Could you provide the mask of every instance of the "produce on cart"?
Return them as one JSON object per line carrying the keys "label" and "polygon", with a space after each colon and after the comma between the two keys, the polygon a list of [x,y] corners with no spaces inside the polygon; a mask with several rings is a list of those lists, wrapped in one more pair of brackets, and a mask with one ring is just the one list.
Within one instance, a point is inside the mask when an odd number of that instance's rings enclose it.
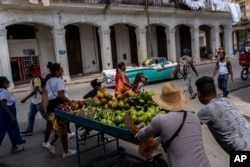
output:
{"label": "produce on cart", "polygon": [[[125,157],[131,156],[131,157],[139,161],[146,160],[130,154],[120,147],[118,139],[121,139],[131,143],[142,145],[129,131],[128,129],[134,125],[138,125],[142,123],[149,124],[155,115],[161,113],[165,113],[165,111],[161,110],[157,104],[152,100],[152,96],[156,91],[152,90],[138,94],[130,90],[123,93],[117,92],[112,96],[108,91],[104,89],[103,91],[99,91],[95,97],[93,98],[84,99],[83,101],[73,101],[69,103],[65,103],[56,107],[60,110],[55,111],[56,115],[64,118],[76,124],[76,127],[82,126],[87,127],[93,129],[97,131],[102,135],[107,134],[112,136],[116,138],[117,143],[117,150],[113,151],[116,153],[125,155]],[[138,150],[138,153],[145,158],[148,159],[148,157],[145,153],[145,150]],[[77,144],[77,149],[79,154],[83,152],[80,150],[78,142]],[[152,144],[153,149],[159,146]],[[107,156],[105,148],[104,151],[104,157]],[[79,165],[80,163],[80,156],[78,155],[78,160]],[[95,163],[96,159],[91,162]],[[105,162],[106,164],[106,158],[104,158]],[[100,146],[98,142],[97,146]],[[102,143],[104,145],[108,143]]]}
{"label": "produce on cart", "polygon": [[156,103],[152,101],[151,96],[155,94],[154,90],[147,92],[143,92],[139,94],[135,94],[132,90],[126,91],[125,93],[117,92],[112,96],[108,91],[104,90],[103,92],[98,92],[96,96],[97,97],[85,99],[84,101],[80,101],[81,105],[80,105],[75,101],[69,103],[65,103],[58,106],[58,109],[69,112],[78,116],[86,117],[87,119],[90,109],[93,113],[93,119],[102,123],[114,126],[121,128],[125,128],[124,120],[126,115],[130,115],[132,119],[135,124],[139,124],[143,122],[146,124],[150,123],[150,122],[155,115],[159,113],[165,113],[165,111],[161,111],[159,107]]}

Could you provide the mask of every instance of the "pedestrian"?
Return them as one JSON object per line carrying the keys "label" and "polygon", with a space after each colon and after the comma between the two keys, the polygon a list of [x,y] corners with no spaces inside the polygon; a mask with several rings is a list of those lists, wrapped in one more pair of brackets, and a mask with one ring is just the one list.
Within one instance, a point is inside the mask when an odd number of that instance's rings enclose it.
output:
{"label": "pedestrian", "polygon": [[[54,110],[58,105],[63,103],[66,102],[70,102],[69,96],[68,89],[65,83],[62,78],[63,70],[63,69],[60,64],[56,63],[52,64],[53,63],[49,62],[48,67],[50,70],[51,75],[50,79],[46,82],[46,88],[48,95],[49,100],[47,110],[49,117],[46,128],[45,133],[45,137],[42,146],[52,153],[55,154],[55,148],[54,144],[57,140],[60,137],[63,148],[63,158],[66,158],[76,154],[76,150],[74,150],[68,149],[68,121],[59,118],[55,116],[54,111]],[[49,137],[51,132],[52,126],[55,132],[52,141],[49,141]]]}
{"label": "pedestrian", "polygon": [[15,97],[8,91],[9,85],[9,80],[4,76],[0,76],[0,145],[1,145],[5,136],[6,132],[8,132],[9,138],[11,142],[12,146],[12,148],[11,153],[14,154],[20,152],[24,150],[24,146],[20,146],[26,142],[24,141],[20,135],[19,126],[17,121],[16,112]]}
{"label": "pedestrian", "polygon": [[131,133],[136,134],[135,136],[139,141],[143,141],[151,137],[156,137],[160,136],[162,143],[162,147],[167,153],[167,162],[170,167],[181,167],[185,166],[190,167],[210,167],[209,161],[204,149],[202,134],[201,128],[199,120],[195,114],[186,110],[190,101],[188,95],[180,90],[181,89],[171,82],[168,82],[163,85],[161,94],[157,94],[152,96],[153,101],[158,104],[160,108],[166,111],[166,114],[157,114],[152,120],[149,125],[141,129],[138,129],[137,126],[133,126],[130,130]]}
{"label": "pedestrian", "polygon": [[126,68],[126,64],[124,62],[120,62],[118,65],[117,70],[116,68],[115,83],[115,92],[120,91],[120,92],[124,92],[131,89],[132,87],[129,80],[128,76],[125,74]]}
{"label": "pedestrian", "polygon": [[26,71],[26,75],[31,78],[30,83],[30,90],[31,90],[26,97],[21,100],[21,103],[25,103],[30,97],[31,99],[31,101],[29,107],[28,120],[28,124],[26,130],[20,133],[24,136],[28,136],[33,135],[33,130],[35,119],[35,117],[38,111],[39,111],[43,119],[47,121],[48,116],[44,109],[44,107],[42,101],[42,96],[44,89],[43,90],[42,80],[39,76],[34,73],[34,67],[35,66],[31,65],[27,67]]}
{"label": "pedestrian", "polygon": [[230,60],[226,60],[225,56],[225,52],[221,52],[219,56],[219,61],[217,61],[213,72],[213,79],[217,73],[218,71],[218,76],[217,80],[219,89],[223,91],[223,97],[227,97],[229,93],[229,90],[228,92],[227,88],[229,77],[230,74],[230,81],[233,82],[233,76],[232,65]]}
{"label": "pedestrian", "polygon": [[146,83],[146,79],[144,74],[142,73],[137,73],[137,74],[134,81],[133,86],[133,90],[136,92],[134,93],[140,94],[138,93],[144,92],[144,84]]}
{"label": "pedestrian", "polygon": [[214,137],[218,143],[223,149],[223,150],[229,154],[231,150],[232,151],[250,151],[250,125],[246,119],[242,115],[237,107],[230,99],[222,97],[217,97],[217,94],[213,77],[203,76],[196,81],[197,90],[198,96],[200,102],[206,106],[201,108],[197,115],[201,123],[202,124],[206,124]]}
{"label": "pedestrian", "polygon": [[191,69],[195,72],[196,76],[198,76],[198,74],[194,65],[193,62],[192,58],[189,56],[190,50],[186,48],[184,49],[183,50],[183,55],[179,60],[176,67],[171,75],[172,80],[177,71],[180,70],[182,73],[184,81],[184,85],[185,83],[183,90],[184,91],[189,93],[190,99],[195,99],[197,94],[194,91],[191,85],[192,78],[192,74]]}

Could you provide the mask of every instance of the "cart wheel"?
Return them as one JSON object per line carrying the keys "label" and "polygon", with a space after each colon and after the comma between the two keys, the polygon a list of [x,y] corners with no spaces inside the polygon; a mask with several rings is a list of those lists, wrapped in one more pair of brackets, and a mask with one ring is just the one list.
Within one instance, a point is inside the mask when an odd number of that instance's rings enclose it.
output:
{"label": "cart wheel", "polygon": [[247,80],[248,78],[249,73],[248,68],[243,68],[241,72],[241,79],[243,80]]}
{"label": "cart wheel", "polygon": [[183,76],[180,71],[179,69],[175,74],[175,76],[178,80],[179,79],[183,78]]}

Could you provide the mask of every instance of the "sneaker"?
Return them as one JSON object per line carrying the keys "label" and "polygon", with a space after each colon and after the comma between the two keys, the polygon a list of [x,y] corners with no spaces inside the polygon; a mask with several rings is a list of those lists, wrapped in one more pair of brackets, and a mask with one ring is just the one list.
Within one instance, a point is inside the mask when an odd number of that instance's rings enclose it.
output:
{"label": "sneaker", "polygon": [[86,144],[86,134],[83,134],[78,137],[81,141],[82,144]]}
{"label": "sneaker", "polygon": [[74,138],[75,136],[75,132],[71,132],[73,133],[68,133],[68,140]]}
{"label": "sneaker", "polygon": [[22,134],[20,135],[25,136],[29,136],[33,135],[33,132],[24,131],[20,133]]}
{"label": "sneaker", "polygon": [[20,152],[24,150],[24,147],[22,146],[17,146],[17,147],[12,149],[11,152],[11,154],[15,154]]}
{"label": "sneaker", "polygon": [[53,154],[56,154],[55,150],[55,146],[51,145],[49,142],[44,144],[43,142],[43,147],[47,149],[47,150]]}
{"label": "sneaker", "polygon": [[43,148],[45,148],[47,143],[45,142],[43,142],[42,145]]}
{"label": "sneaker", "polygon": [[63,153],[63,158],[67,158],[76,154],[76,150],[74,150],[68,149],[68,152],[67,153]]}

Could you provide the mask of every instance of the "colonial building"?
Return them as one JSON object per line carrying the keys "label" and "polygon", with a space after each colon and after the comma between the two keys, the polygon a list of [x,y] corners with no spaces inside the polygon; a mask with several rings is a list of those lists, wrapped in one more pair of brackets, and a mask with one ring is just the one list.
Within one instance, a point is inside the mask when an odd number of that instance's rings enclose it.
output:
{"label": "colonial building", "polygon": [[233,25],[233,41],[234,49],[237,50],[243,49],[243,45],[247,40],[249,44],[247,45],[250,45],[250,17],[249,4],[249,0],[234,0],[239,4],[241,11],[241,18],[237,24]]}
{"label": "colonial building", "polygon": [[27,79],[24,72],[25,67],[31,64],[36,65],[36,73],[44,76],[49,72],[46,66],[49,61],[61,63],[64,69],[64,79],[70,82],[72,76],[79,75],[83,75],[100,72],[105,69],[115,68],[119,62],[123,61],[128,65],[133,64],[141,64],[143,60],[152,56],[162,56],[171,61],[176,61],[181,55],[182,48],[190,48],[193,59],[196,63],[201,62],[200,51],[200,46],[205,46],[207,50],[214,50],[219,47],[222,47],[228,55],[232,55],[232,17],[228,10],[218,8],[218,0],[211,4],[201,1],[188,1],[181,3],[179,1],[159,0],[155,0],[147,2],[140,0],[57,0],[0,0],[0,39],[1,43],[0,48],[0,74],[8,77],[12,84],[16,81],[21,81]]}

